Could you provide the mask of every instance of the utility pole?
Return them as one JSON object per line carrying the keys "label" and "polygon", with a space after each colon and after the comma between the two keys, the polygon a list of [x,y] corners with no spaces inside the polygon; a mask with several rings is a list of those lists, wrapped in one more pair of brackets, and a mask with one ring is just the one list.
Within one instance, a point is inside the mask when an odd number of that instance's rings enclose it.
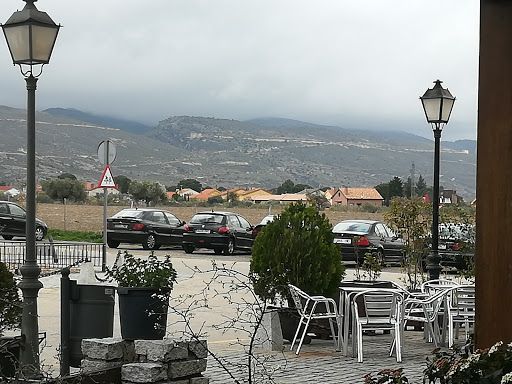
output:
{"label": "utility pole", "polygon": [[415,165],[413,161],[410,171],[411,189],[411,199],[415,198],[416,197],[415,188]]}

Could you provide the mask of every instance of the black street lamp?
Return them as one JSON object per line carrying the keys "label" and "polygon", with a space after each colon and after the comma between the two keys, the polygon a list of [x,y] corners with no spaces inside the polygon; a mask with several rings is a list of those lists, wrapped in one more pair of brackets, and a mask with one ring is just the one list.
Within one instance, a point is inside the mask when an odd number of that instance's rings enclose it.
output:
{"label": "black street lamp", "polygon": [[433,88],[426,91],[424,95],[420,97],[426,116],[427,122],[431,124],[433,129],[435,142],[434,155],[434,174],[433,197],[432,201],[433,209],[432,232],[432,246],[431,251],[427,259],[427,269],[430,279],[438,279],[442,268],[440,264],[440,259],[438,247],[439,233],[439,207],[440,199],[439,195],[440,161],[440,143],[441,133],[444,125],[448,123],[455,99],[447,89],[442,88],[440,80],[436,80]]}
{"label": "black street lamp", "polygon": [[[26,250],[24,262],[20,269],[22,276],[19,286],[23,295],[23,306],[21,330],[20,367],[24,377],[30,379],[40,378],[39,345],[38,317],[37,304],[38,292],[42,285],[38,278],[41,270],[37,263],[36,254],[35,221],[36,216],[35,131],[35,91],[37,87],[37,78],[41,74],[43,65],[48,64],[56,40],[60,25],[55,24],[51,18],[44,12],[39,11],[34,4],[35,0],[24,0],[26,4],[23,10],[14,12],[2,27],[14,65],[19,65],[22,74],[25,78],[27,90],[27,171],[26,194]],[[34,67],[41,65],[35,77],[33,71]]]}

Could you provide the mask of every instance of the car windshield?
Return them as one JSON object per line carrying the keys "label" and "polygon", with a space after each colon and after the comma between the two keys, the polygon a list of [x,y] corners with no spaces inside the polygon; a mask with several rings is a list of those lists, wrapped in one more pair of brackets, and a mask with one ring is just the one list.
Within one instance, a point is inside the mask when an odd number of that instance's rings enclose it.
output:
{"label": "car windshield", "polygon": [[137,210],[123,210],[119,212],[118,212],[114,215],[111,217],[120,218],[135,218],[139,219],[143,216],[144,212],[145,211]]}
{"label": "car windshield", "polygon": [[442,238],[469,239],[474,233],[474,227],[469,224],[458,224],[460,223],[452,224],[447,224],[443,223],[439,225],[439,236]]}
{"label": "car windshield", "polygon": [[267,215],[267,216],[263,218],[259,224],[260,225],[265,225],[273,221],[275,216],[276,215]]}
{"label": "car windshield", "polygon": [[369,231],[371,224],[366,223],[350,222],[341,222],[337,224],[336,224],[334,228],[333,227],[333,232],[342,232],[346,231],[355,232],[365,232],[365,233]]}
{"label": "car windshield", "polygon": [[219,215],[206,213],[204,214],[197,214],[193,216],[189,223],[193,224],[196,223],[202,224],[209,223],[222,224],[224,217],[223,215]]}

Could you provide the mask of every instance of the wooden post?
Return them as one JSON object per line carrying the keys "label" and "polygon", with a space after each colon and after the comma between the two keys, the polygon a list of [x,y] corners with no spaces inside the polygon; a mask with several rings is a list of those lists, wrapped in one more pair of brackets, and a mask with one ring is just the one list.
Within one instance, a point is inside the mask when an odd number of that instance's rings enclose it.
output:
{"label": "wooden post", "polygon": [[509,239],[512,233],[512,190],[511,186],[512,174],[512,1],[480,0],[480,56],[478,110],[477,179],[476,250],[476,316],[475,335],[477,348],[486,348],[501,340],[505,343],[512,342],[512,247]]}

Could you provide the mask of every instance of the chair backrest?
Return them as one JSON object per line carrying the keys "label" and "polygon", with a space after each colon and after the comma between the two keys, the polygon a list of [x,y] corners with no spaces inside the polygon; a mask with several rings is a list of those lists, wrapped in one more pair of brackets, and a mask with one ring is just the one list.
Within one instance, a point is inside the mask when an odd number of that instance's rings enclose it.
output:
{"label": "chair backrest", "polygon": [[[359,293],[354,296],[354,304],[357,316],[367,318],[368,323],[390,323],[393,319],[396,320],[400,319],[402,311],[401,311],[403,300],[403,294],[400,290],[394,289],[370,289]],[[362,308],[358,307],[362,304]]]}
{"label": "chair backrest", "polygon": [[296,308],[299,312],[301,315],[303,312],[305,307],[311,298],[310,296],[303,291],[297,287],[291,284],[288,284],[289,290],[294,303]]}
{"label": "chair backrest", "polygon": [[451,280],[445,279],[433,279],[435,280],[430,280],[425,282],[420,286],[421,292],[425,293],[430,295],[440,290],[441,289],[446,289],[455,286],[456,286],[460,285],[456,282]]}
{"label": "chair backrest", "polygon": [[475,317],[475,285],[462,285],[452,289],[452,293],[449,297],[448,304],[451,311],[457,312],[457,315],[465,317]]}

